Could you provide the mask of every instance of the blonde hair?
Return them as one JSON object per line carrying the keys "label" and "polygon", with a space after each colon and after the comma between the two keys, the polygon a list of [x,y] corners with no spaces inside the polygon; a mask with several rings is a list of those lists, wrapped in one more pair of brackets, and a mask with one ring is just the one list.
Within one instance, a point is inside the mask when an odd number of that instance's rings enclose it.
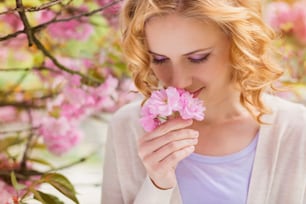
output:
{"label": "blonde hair", "polygon": [[123,52],[125,56],[135,84],[141,93],[148,99],[152,91],[158,87],[158,80],[154,75],[150,67],[150,58],[146,44],[144,28],[147,21],[153,16],[170,14],[175,12],[183,16],[215,22],[229,36],[231,41],[230,60],[233,69],[232,78],[238,84],[241,91],[240,101],[261,124],[261,116],[270,112],[261,100],[261,96],[264,91],[273,87],[273,82],[277,80],[283,73],[279,68],[271,56],[272,41],[276,36],[272,29],[265,24],[262,18],[261,0],[191,0],[126,0],[125,4],[121,13],[121,23],[123,35],[122,44]]}

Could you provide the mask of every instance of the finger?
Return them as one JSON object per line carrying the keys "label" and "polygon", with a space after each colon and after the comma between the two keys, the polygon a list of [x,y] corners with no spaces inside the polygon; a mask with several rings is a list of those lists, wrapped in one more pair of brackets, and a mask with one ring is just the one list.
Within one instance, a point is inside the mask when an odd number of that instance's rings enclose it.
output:
{"label": "finger", "polygon": [[176,130],[185,128],[193,124],[193,120],[184,120],[180,118],[175,118],[177,119],[170,120],[165,123],[164,123],[158,127],[152,132],[150,134],[146,134],[144,137],[145,140],[150,140],[152,139],[168,133],[169,132]]}
{"label": "finger", "polygon": [[155,152],[148,156],[149,157],[148,159],[152,161],[150,162],[159,162],[164,160],[169,156],[176,152],[189,147],[191,146],[195,146],[198,142],[198,139],[196,138],[192,139],[185,139],[171,142],[163,146]]}
{"label": "finger", "polygon": [[182,130],[173,131],[164,135],[153,139],[148,141],[142,141],[144,142],[140,144],[139,150],[144,149],[142,150],[148,153],[154,152],[156,151],[165,145],[166,145],[169,143],[174,142],[179,140],[188,139],[198,138],[199,134],[198,131],[196,131],[192,129],[180,129]]}
{"label": "finger", "polygon": [[184,148],[183,148],[167,156],[164,160],[160,161],[160,167],[165,169],[172,170],[170,169],[175,169],[178,163],[182,160],[188,156],[193,152],[194,152],[195,148],[194,146],[189,146]]}

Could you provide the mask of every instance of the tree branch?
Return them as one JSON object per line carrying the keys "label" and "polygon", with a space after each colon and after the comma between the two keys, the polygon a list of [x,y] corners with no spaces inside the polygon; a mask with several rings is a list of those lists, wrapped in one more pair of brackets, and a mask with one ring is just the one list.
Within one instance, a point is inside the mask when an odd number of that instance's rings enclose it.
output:
{"label": "tree branch", "polygon": [[0,72],[21,72],[36,71],[45,71],[43,70],[49,71],[51,72],[60,74],[60,72],[56,70],[55,70],[52,68],[44,66],[45,67],[41,67],[25,68],[0,68]]}
{"label": "tree branch", "polygon": [[[51,7],[57,4],[59,4],[64,0],[52,0],[49,2],[45,3],[40,6],[36,7],[24,8],[24,11],[27,12],[35,12],[46,9],[47,8]],[[16,9],[11,9],[1,12],[0,11],[0,15],[5,15],[5,14],[17,12],[22,11],[22,9],[18,8],[14,8]]]}
{"label": "tree branch", "polygon": [[80,72],[73,70],[70,69],[61,64],[44,46],[36,37],[37,36],[33,35],[33,41],[35,45],[36,45],[38,49],[42,51],[44,55],[48,57],[58,68],[64,71],[73,75],[77,75],[81,77],[84,81],[85,82],[90,83],[94,83],[98,84],[102,82],[102,81],[96,78],[88,76]]}
{"label": "tree branch", "polygon": [[29,47],[31,47],[33,43],[33,35],[30,23],[29,22],[25,12],[22,0],[16,0],[16,7],[18,10],[19,15],[22,22],[24,26],[24,32],[26,33],[28,40]]}
{"label": "tree branch", "polygon": [[[34,33],[38,32],[41,30],[47,27],[51,24],[59,22],[64,22],[76,19],[79,19],[83,17],[88,17],[100,12],[118,3],[123,0],[114,0],[114,1],[100,8],[93,10],[89,12],[85,12],[78,15],[73,16],[65,18],[57,19],[55,18],[46,22],[42,24],[40,24],[31,28],[33,34]],[[20,30],[13,33],[12,33],[2,37],[0,37],[0,41],[8,40],[8,39],[16,37],[21,34],[26,32],[24,31],[26,30]]]}
{"label": "tree branch", "polygon": [[[27,162],[28,157],[33,138],[34,136],[34,132],[32,131],[30,131],[27,141],[23,156],[21,162],[20,167],[21,171],[26,170],[27,168],[26,164]],[[32,114],[30,109],[27,109],[27,112],[29,119],[30,126],[33,127],[33,119]]]}
{"label": "tree branch", "polygon": [[4,97],[4,100],[11,94],[15,91],[15,89],[19,87],[20,85],[24,80],[28,74],[28,72],[24,72],[22,75],[12,87],[7,91],[3,97]]}
{"label": "tree branch", "polygon": [[4,135],[16,133],[20,133],[27,132],[31,131],[36,130],[39,128],[37,127],[30,127],[32,128],[27,128],[16,130],[2,131],[0,131],[0,135]]}
{"label": "tree branch", "polygon": [[22,109],[27,108],[38,109],[42,109],[46,106],[40,105],[36,105],[29,102],[24,102],[26,101],[20,102],[12,102],[4,101],[0,101],[0,107],[12,106],[18,108],[24,108]]}

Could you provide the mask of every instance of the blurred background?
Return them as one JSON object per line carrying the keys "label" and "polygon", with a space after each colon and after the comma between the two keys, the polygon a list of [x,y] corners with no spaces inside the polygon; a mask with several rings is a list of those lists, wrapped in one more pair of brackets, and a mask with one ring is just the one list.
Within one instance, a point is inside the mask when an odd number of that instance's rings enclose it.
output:
{"label": "blurred background", "polygon": [[[122,4],[121,0],[0,0],[0,204],[12,203],[18,200],[24,203],[81,203],[100,204],[104,145],[108,121],[114,111],[138,97],[123,60],[120,49],[120,33],[118,27],[118,12]],[[286,0],[282,1],[267,1],[264,8],[264,18],[281,37],[275,42],[275,47],[279,52],[279,60],[285,72],[278,86],[285,85],[286,89],[278,93],[281,97],[306,105],[306,0]]]}

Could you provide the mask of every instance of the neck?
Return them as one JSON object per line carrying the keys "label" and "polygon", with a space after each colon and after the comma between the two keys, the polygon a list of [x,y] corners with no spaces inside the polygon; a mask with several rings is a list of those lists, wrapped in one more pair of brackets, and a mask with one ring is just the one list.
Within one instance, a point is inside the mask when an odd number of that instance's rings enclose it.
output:
{"label": "neck", "polygon": [[237,118],[246,117],[250,117],[250,113],[248,111],[240,102],[240,92],[236,91],[229,94],[224,94],[221,96],[217,97],[213,100],[205,102],[206,111],[205,112],[205,119],[203,122],[208,124],[209,123],[220,123]]}

